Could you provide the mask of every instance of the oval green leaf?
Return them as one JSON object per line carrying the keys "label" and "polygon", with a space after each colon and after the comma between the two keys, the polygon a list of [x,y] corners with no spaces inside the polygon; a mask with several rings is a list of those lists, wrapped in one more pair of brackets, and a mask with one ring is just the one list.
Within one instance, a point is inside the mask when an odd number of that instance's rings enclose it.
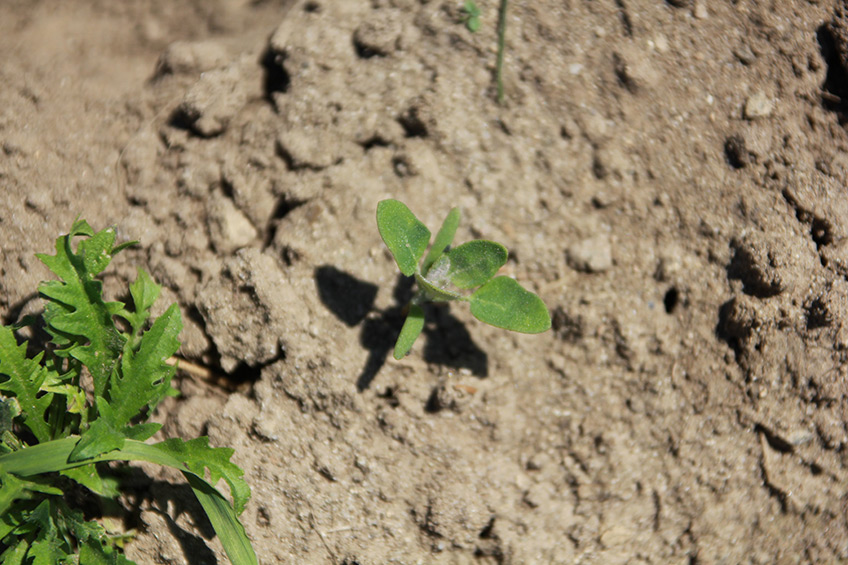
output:
{"label": "oval green leaf", "polygon": [[424,313],[422,308],[417,305],[410,305],[409,312],[396,342],[393,355],[396,360],[399,360],[409,353],[415,341],[423,329],[424,325]]}
{"label": "oval green leaf", "polygon": [[473,240],[452,249],[447,253],[450,263],[449,277],[452,284],[461,289],[468,289],[477,287],[485,283],[494,276],[501,267],[506,263],[508,256],[507,249],[502,245],[488,240]]}
{"label": "oval green leaf", "polygon": [[542,300],[535,294],[523,288],[515,280],[505,276],[501,276],[493,279],[474,292],[469,299],[472,314],[481,321],[500,328],[523,333],[540,333],[548,330],[551,326],[550,314]]}
{"label": "oval green leaf", "polygon": [[430,232],[426,226],[418,220],[405,204],[393,199],[388,199],[380,202],[377,208],[377,221],[379,233],[395,259],[401,272],[407,276],[411,276],[417,271],[418,263],[423,256],[430,239]]}
{"label": "oval green leaf", "polygon": [[460,208],[454,207],[448,214],[435,238],[434,242],[427,255],[422,266],[422,273],[426,276],[430,268],[451,244],[460,221]]}

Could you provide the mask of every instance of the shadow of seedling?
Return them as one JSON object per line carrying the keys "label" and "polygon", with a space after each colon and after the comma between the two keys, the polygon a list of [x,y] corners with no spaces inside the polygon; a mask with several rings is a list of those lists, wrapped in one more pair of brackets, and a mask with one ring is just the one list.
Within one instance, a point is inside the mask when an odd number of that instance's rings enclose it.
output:
{"label": "shadow of seedling", "polygon": [[[413,295],[414,278],[399,275],[393,293],[395,305],[384,310],[375,310],[374,303],[378,289],[377,285],[361,280],[332,266],[326,265],[316,269],[315,274],[320,301],[336,316],[349,327],[361,325],[360,342],[369,352],[368,358],[357,379],[357,387],[360,392],[368,388],[385,362],[387,357],[393,350],[406,316],[405,309]],[[488,376],[488,361],[486,353],[476,346],[462,323],[450,314],[447,304],[434,305],[425,305],[428,320],[434,321],[426,325],[423,332],[427,341],[424,350],[424,360],[458,369],[463,368],[481,378]]]}

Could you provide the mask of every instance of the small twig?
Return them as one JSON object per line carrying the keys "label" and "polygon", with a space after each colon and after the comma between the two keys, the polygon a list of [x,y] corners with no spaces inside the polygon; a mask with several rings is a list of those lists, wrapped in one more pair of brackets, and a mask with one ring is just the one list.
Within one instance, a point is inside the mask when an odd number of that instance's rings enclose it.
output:
{"label": "small twig", "polygon": [[179,369],[204,380],[216,380],[218,376],[212,370],[207,367],[199,365],[178,357],[172,356],[164,362],[171,366],[178,366]]}
{"label": "small twig", "polygon": [[497,103],[502,105],[504,102],[504,91],[502,74],[505,48],[505,40],[508,0],[501,0],[499,12],[498,29],[498,44],[496,70]]}
{"label": "small twig", "polygon": [[184,371],[197,380],[202,380],[222,388],[230,392],[237,390],[236,384],[228,378],[225,374],[219,373],[208,367],[191,362],[176,356],[173,356],[166,360],[167,365],[177,366],[179,370]]}

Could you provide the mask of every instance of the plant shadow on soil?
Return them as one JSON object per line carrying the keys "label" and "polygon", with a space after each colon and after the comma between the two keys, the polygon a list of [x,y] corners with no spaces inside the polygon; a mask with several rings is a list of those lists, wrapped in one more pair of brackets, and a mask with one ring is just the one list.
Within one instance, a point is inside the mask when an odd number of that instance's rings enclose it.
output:
{"label": "plant shadow on soil", "polygon": [[[395,305],[385,310],[375,310],[373,305],[378,291],[377,285],[357,278],[330,265],[324,265],[314,270],[320,300],[337,318],[350,327],[361,325],[360,342],[369,352],[368,358],[357,379],[357,389],[361,392],[368,388],[392,351],[405,319],[405,309],[413,294],[414,278],[399,275],[393,291]],[[426,339],[423,355],[426,361],[459,369],[466,369],[479,378],[488,377],[488,356],[474,342],[461,321],[451,315],[446,304],[427,304],[425,308],[427,319],[436,321],[426,324],[423,333]]]}
{"label": "plant shadow on soil", "polygon": [[[188,565],[214,565],[219,563],[214,552],[206,542],[216,537],[216,533],[208,517],[187,483],[175,483],[151,478],[143,469],[130,465],[116,468],[113,477],[121,483],[121,491],[124,495],[117,504],[108,501],[104,504],[92,493],[84,488],[71,489],[69,496],[74,497],[75,507],[83,509],[86,517],[109,518],[123,522],[127,532],[144,529],[145,525],[141,519],[143,503],[149,503],[143,511],[154,513],[161,517],[173,537],[179,545],[183,557]],[[196,532],[190,532],[176,522],[171,516],[180,516],[188,514],[190,521]]]}

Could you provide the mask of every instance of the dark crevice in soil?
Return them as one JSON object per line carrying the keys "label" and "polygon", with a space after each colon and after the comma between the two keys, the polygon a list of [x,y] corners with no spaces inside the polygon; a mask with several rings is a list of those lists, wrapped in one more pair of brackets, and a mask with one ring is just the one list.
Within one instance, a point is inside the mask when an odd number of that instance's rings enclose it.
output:
{"label": "dark crevice in soil", "polygon": [[358,143],[366,152],[375,147],[391,147],[391,142],[378,135],[374,135]]}
{"label": "dark crevice in soil", "polygon": [[426,138],[429,134],[428,129],[423,119],[419,115],[418,107],[411,107],[397,119],[398,123],[403,127],[406,138]]}
{"label": "dark crevice in soil", "polygon": [[731,320],[735,302],[735,299],[732,298],[719,307],[718,316],[718,322],[715,331],[716,336],[719,340],[724,342],[734,351],[737,364],[743,351],[740,339],[748,328],[738,328],[736,323]]}
{"label": "dark crevice in soil", "polygon": [[832,244],[834,240],[833,232],[834,230],[832,223],[828,220],[819,216],[814,215],[811,211],[798,202],[796,198],[787,190],[783,190],[782,195],[786,201],[795,211],[796,220],[804,224],[809,224],[809,230],[810,236],[816,247],[819,252],[819,259],[822,265],[827,267],[827,262],[825,258],[821,253],[821,247]]}
{"label": "dark crevice in soil", "polygon": [[806,330],[814,330],[830,326],[832,322],[832,317],[824,301],[820,297],[813,300],[806,309]]}
{"label": "dark crevice in soil", "polygon": [[775,434],[770,429],[758,423],[755,427],[755,432],[762,434],[771,448],[781,453],[790,453],[794,451],[794,447],[789,442]]}
{"label": "dark crevice in soil", "polygon": [[629,37],[633,37],[633,24],[626,5],[624,0],[616,0],[616,5],[618,8],[620,18],[625,36]]}
{"label": "dark crevice in soil", "polygon": [[725,159],[730,166],[735,169],[740,169],[745,167],[748,163],[750,158],[745,141],[740,135],[732,135],[725,140],[724,149]]}
{"label": "dark crevice in soil", "polygon": [[260,60],[260,64],[264,71],[263,82],[263,91],[267,100],[273,102],[274,93],[284,93],[288,91],[291,80],[289,75],[283,65],[284,55],[276,52],[269,48],[263,52]]}
{"label": "dark crevice in soil", "polygon": [[[282,196],[277,202],[274,210],[268,222],[263,239],[263,249],[266,249],[274,240],[281,221],[293,210],[305,204],[307,200],[291,199]],[[283,257],[287,264],[290,266],[296,257],[296,252],[293,252],[291,257]]]}
{"label": "dark crevice in soil", "polygon": [[837,114],[840,123],[844,125],[848,119],[848,74],[839,55],[837,45],[838,39],[830,24],[823,24],[817,29],[816,34],[821,54],[827,66],[827,70],[824,82],[822,86],[822,106],[826,109]]}
{"label": "dark crevice in soil", "polygon": [[675,311],[676,308],[679,303],[680,296],[679,292],[676,287],[671,287],[665,294],[663,298],[663,302],[666,313],[671,314]]}

